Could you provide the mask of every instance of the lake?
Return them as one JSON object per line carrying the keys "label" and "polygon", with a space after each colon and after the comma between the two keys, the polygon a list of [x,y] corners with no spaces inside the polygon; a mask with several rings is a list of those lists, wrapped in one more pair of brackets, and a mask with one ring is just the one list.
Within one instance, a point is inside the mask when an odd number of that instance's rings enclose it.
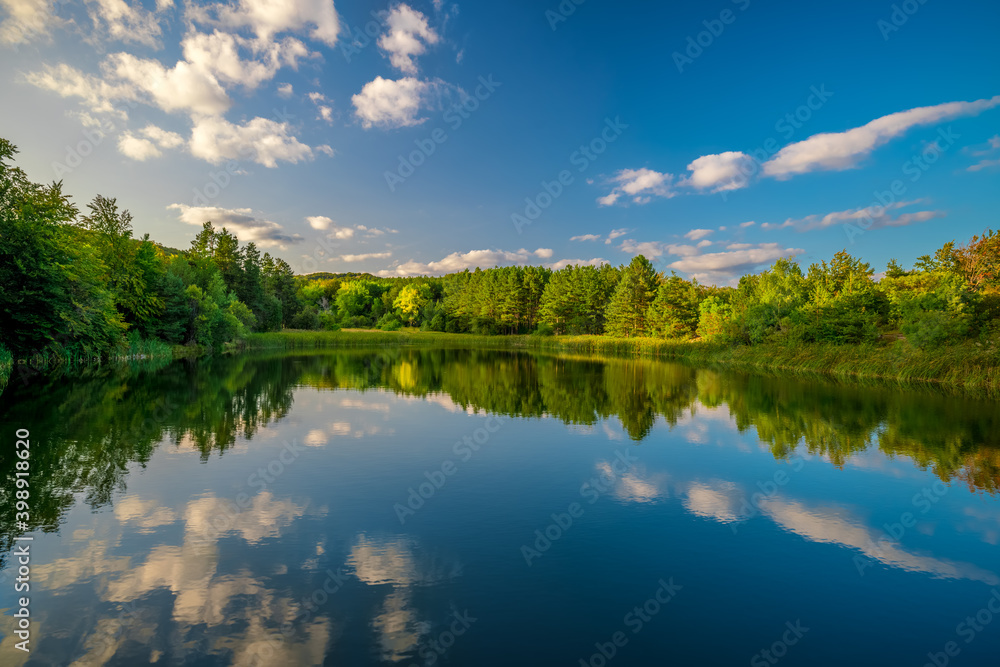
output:
{"label": "lake", "polygon": [[[407,348],[269,353],[94,370],[78,376],[21,381],[16,374],[0,400],[0,466],[3,476],[0,594],[0,662],[4,665],[568,665],[997,665],[1000,652],[1000,411],[998,403],[926,390],[749,375],[662,362],[498,351]],[[14,495],[17,430],[30,431],[29,520],[18,529]],[[14,615],[28,595],[30,654],[19,650]],[[29,546],[30,592],[15,592],[23,546]]]}

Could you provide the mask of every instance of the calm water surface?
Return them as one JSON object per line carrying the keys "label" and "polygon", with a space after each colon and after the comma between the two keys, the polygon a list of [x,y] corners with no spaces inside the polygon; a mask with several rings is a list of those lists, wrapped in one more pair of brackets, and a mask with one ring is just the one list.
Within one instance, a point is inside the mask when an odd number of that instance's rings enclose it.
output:
{"label": "calm water surface", "polygon": [[[749,376],[652,361],[608,360],[502,352],[410,349],[279,354],[173,363],[159,369],[105,370],[88,377],[12,383],[0,398],[1,473],[0,665],[568,665],[1000,665],[1000,404],[923,392]],[[16,650],[13,620],[18,536],[30,536],[31,653]],[[26,530],[15,525],[13,440],[20,427],[31,430],[30,522]]]}

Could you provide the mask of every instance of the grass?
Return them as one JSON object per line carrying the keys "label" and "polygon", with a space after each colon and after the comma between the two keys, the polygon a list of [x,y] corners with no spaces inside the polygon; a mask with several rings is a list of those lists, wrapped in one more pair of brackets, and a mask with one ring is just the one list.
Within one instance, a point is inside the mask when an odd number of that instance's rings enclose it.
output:
{"label": "grass", "polygon": [[365,330],[346,330],[335,332],[291,331],[251,335],[246,343],[249,349],[353,347],[433,346],[490,349],[530,349],[584,353],[608,356],[648,357],[680,360],[696,364],[784,374],[820,375],[844,379],[889,381],[900,384],[930,384],[1000,398],[1000,348],[996,345],[969,341],[932,350],[919,350],[902,341],[865,345],[810,344],[804,345],[769,344],[754,346],[733,346],[701,342],[682,342],[648,338],[615,338],[603,336],[484,336],[416,331],[389,332]]}

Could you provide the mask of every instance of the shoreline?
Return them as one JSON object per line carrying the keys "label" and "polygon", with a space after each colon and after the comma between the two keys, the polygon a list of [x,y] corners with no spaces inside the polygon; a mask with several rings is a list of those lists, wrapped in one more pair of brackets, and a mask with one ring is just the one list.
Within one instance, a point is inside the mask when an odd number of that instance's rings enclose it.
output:
{"label": "shoreline", "polygon": [[[982,398],[1000,398],[1000,347],[973,341],[926,351],[913,348],[903,341],[863,345],[814,344],[794,346],[775,343],[752,346],[735,346],[697,341],[684,342],[653,338],[619,338],[591,335],[567,336],[505,335],[488,336],[460,333],[444,333],[413,330],[387,331],[356,329],[324,332],[297,330],[251,334],[239,345],[228,345],[220,354],[241,354],[252,351],[311,349],[431,347],[495,350],[527,350],[589,354],[601,357],[661,359],[741,371],[803,377],[818,377],[855,382],[875,381],[881,384],[895,384],[902,388],[933,387]],[[44,375],[55,369],[200,358],[210,356],[198,348],[165,345],[154,354],[144,354],[142,361],[131,355],[93,362],[51,359],[35,365],[26,360],[0,359],[0,393],[6,388],[16,365],[28,363],[35,375]]]}
{"label": "shoreline", "polygon": [[570,336],[542,336],[528,335],[486,336],[429,332],[348,330],[335,332],[288,331],[257,334],[249,336],[243,349],[434,346],[480,349],[520,349],[594,354],[599,356],[653,358],[748,371],[823,377],[854,381],[872,380],[904,386],[930,385],[991,398],[1000,397],[1000,348],[973,341],[926,351],[913,348],[903,341],[866,345],[813,344],[796,346],[777,344],[734,346],[696,341],[683,342],[652,338],[616,338],[590,335]]}

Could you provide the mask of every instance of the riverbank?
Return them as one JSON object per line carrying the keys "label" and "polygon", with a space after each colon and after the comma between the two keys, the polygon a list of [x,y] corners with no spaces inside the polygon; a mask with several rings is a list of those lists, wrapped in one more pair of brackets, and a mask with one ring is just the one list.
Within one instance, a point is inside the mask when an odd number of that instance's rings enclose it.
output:
{"label": "riverbank", "polygon": [[[486,336],[418,331],[383,331],[358,329],[333,332],[297,331],[252,334],[240,346],[227,346],[225,352],[237,354],[255,350],[400,347],[411,346],[487,349],[533,350],[605,356],[672,359],[699,365],[766,373],[822,376],[845,380],[890,382],[902,385],[930,385],[1000,399],[1000,347],[972,341],[928,351],[917,350],[902,340],[871,345],[814,344],[801,346],[774,344],[751,346],[731,346],[701,342],[682,342],[648,338],[615,338],[604,336]],[[159,345],[132,352],[100,363],[131,362],[142,360],[200,356],[201,348]],[[0,355],[0,392],[4,388],[17,362],[8,355]],[[44,364],[33,368],[32,373],[47,372]],[[64,360],[49,360],[57,366],[64,364]],[[80,359],[74,365],[87,365],[87,360]]]}
{"label": "riverbank", "polygon": [[402,330],[394,332],[358,330],[336,332],[305,332],[289,331],[251,335],[245,345],[249,349],[352,347],[436,346],[493,349],[531,349],[615,356],[634,356],[681,360],[697,364],[763,372],[827,376],[842,379],[889,381],[904,384],[933,384],[992,397],[1000,397],[1000,347],[972,341],[925,351],[913,348],[903,340],[870,345],[815,344],[796,346],[773,344],[750,346],[731,346],[700,342],[680,342],[649,338],[615,338],[604,336],[483,336]]}

